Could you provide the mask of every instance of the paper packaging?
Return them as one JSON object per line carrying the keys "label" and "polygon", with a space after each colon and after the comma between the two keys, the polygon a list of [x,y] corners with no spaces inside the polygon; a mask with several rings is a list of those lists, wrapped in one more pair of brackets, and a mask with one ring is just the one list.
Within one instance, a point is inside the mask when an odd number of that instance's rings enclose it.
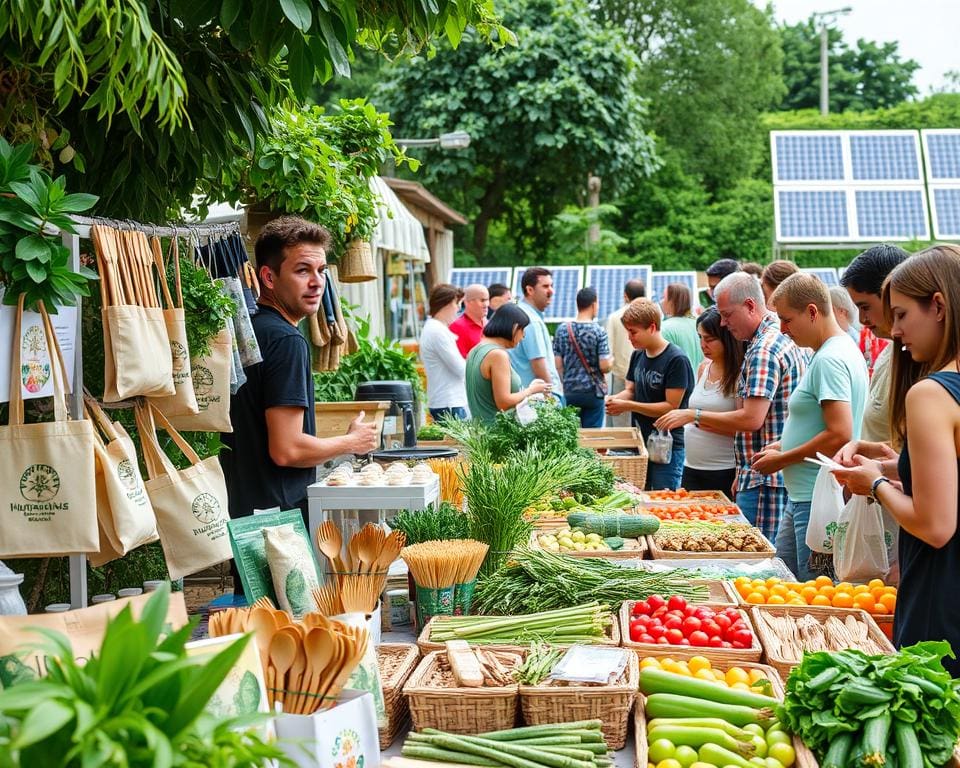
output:
{"label": "paper packaging", "polygon": [[[46,674],[42,653],[24,649],[42,639],[42,635],[30,629],[36,627],[57,631],[69,638],[77,659],[86,659],[101,646],[108,620],[122,611],[127,605],[131,605],[135,617],[139,616],[151,595],[147,594],[136,597],[116,600],[72,611],[21,616],[0,616],[0,684],[7,685],[22,674]],[[186,625],[188,618],[182,593],[171,593],[166,620],[174,631]]]}
{"label": "paper packaging", "polygon": [[372,696],[367,692],[345,689],[333,708],[310,715],[278,714],[275,721],[278,744],[300,768],[346,768],[351,765],[360,768],[380,768],[379,739]]}

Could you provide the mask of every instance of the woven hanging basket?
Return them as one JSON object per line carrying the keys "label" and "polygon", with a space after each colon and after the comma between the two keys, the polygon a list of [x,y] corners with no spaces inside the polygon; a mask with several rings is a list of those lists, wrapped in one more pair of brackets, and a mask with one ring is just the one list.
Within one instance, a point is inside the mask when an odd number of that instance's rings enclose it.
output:
{"label": "woven hanging basket", "polygon": [[339,281],[347,283],[355,283],[376,280],[377,272],[372,250],[369,243],[361,240],[355,239],[349,243],[339,261],[338,267]]}

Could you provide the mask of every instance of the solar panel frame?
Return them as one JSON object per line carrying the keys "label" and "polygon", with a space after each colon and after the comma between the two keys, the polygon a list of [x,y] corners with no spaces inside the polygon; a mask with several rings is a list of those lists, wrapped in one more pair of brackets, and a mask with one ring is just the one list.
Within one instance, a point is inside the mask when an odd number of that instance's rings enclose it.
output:
{"label": "solar panel frame", "polygon": [[[930,240],[930,219],[925,188],[920,184],[900,187],[871,187],[858,186],[851,189],[854,200],[854,214],[856,218],[856,232],[859,239],[865,241],[871,241],[879,239],[895,241]],[[888,224],[892,222],[899,227],[896,231],[889,227],[885,228],[871,229],[865,219],[868,200],[873,205],[885,206],[895,199],[901,200],[904,204],[908,202],[915,207],[914,213],[918,219],[911,223],[921,223],[921,229],[913,228],[907,220],[908,213],[905,205],[896,206],[896,210],[890,208],[885,213]],[[909,202],[908,197],[914,199]]]}
{"label": "solar panel frame", "polygon": [[801,272],[813,275],[817,277],[828,287],[840,287],[839,276],[837,269],[830,267],[809,267],[805,268],[801,268]]}
{"label": "solar panel frame", "polygon": [[[584,285],[583,267],[578,266],[543,266],[552,272],[555,293],[553,299],[545,311],[543,319],[547,322],[563,322],[576,319],[576,294]],[[519,300],[523,295],[520,284],[524,272],[531,266],[540,266],[542,265],[515,266],[512,283],[514,294]]]}
{"label": "solar panel frame", "polygon": [[[848,177],[849,156],[844,154],[842,132],[834,131],[770,131],[772,177],[774,184],[835,185],[843,182]],[[795,142],[810,145],[820,139],[822,144],[831,146],[828,153],[835,156],[831,158],[821,157],[822,162],[831,166],[829,175],[815,175],[803,177],[796,177],[792,174],[781,175],[781,167],[790,162],[789,156],[798,151],[788,145]],[[836,166],[839,160],[840,166]]]}
{"label": "solar panel frame", "polygon": [[697,275],[696,271],[668,271],[658,272],[652,272],[651,287],[647,295],[655,302],[662,302],[666,286],[672,283],[682,283],[687,285],[690,291],[691,308],[699,305]]}
{"label": "solar panel frame", "polygon": [[[920,132],[926,169],[926,178],[929,184],[955,183],[960,185],[960,129],[922,129]],[[952,144],[953,157],[946,156],[948,144]]]}
{"label": "solar panel frame", "polygon": [[450,283],[462,288],[470,284],[477,283],[487,286],[499,282],[509,286],[513,285],[513,267],[467,267],[462,268],[452,268],[450,278]]}
{"label": "solar panel frame", "polygon": [[[830,188],[793,185],[774,187],[774,204],[775,234],[778,242],[817,243],[826,241],[837,242],[857,241],[856,220],[853,209],[852,194],[848,188]],[[793,215],[789,209],[785,210],[785,199],[788,195],[790,199],[805,199],[807,204],[813,204],[815,198],[823,201],[822,205],[835,204],[842,200],[843,209],[834,219],[833,223],[844,228],[842,232],[837,230],[823,231],[811,235],[807,235],[792,231],[785,231],[785,219],[788,224],[793,224]],[[803,215],[801,210],[797,215]]]}
{"label": "solar panel frame", "polygon": [[935,240],[960,240],[960,184],[930,184],[929,189],[929,198],[933,227],[933,236]]}
{"label": "solar panel frame", "polygon": [[638,277],[642,280],[649,290],[652,283],[652,266],[645,264],[636,265],[589,265],[586,269],[585,285],[597,289],[599,303],[598,320],[605,321],[608,316],[622,305],[623,287],[627,280]]}

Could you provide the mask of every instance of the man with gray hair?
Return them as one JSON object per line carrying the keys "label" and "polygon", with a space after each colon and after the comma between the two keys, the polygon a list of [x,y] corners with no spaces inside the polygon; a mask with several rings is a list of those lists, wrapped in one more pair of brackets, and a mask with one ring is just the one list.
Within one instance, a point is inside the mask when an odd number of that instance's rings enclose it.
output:
{"label": "man with gray hair", "polygon": [[471,284],[466,286],[463,299],[464,305],[463,313],[449,325],[449,330],[457,336],[457,348],[465,359],[469,353],[480,341],[484,326],[487,320],[487,312],[490,302],[488,290],[486,286],[479,284]]}
{"label": "man with gray hair", "polygon": [[806,366],[806,354],[788,337],[780,332],[776,316],[768,313],[761,285],[755,276],[745,272],[735,272],[721,279],[714,291],[721,322],[735,338],[747,344],[737,388],[737,397],[740,407],[730,412],[695,411],[692,421],[695,426],[734,436],[737,473],[734,490],[737,503],[748,520],[759,528],[772,542],[788,500],[782,472],[764,475],[751,468],[752,460],[763,448],[780,440],[787,413],[787,404]]}

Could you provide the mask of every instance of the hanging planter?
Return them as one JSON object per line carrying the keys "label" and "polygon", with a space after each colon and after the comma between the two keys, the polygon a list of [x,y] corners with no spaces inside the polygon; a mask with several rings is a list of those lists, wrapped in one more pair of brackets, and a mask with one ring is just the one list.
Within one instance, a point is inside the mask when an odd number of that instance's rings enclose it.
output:
{"label": "hanging planter", "polygon": [[341,282],[350,283],[366,282],[377,279],[376,265],[370,244],[360,239],[353,239],[347,246],[339,261],[339,278]]}

